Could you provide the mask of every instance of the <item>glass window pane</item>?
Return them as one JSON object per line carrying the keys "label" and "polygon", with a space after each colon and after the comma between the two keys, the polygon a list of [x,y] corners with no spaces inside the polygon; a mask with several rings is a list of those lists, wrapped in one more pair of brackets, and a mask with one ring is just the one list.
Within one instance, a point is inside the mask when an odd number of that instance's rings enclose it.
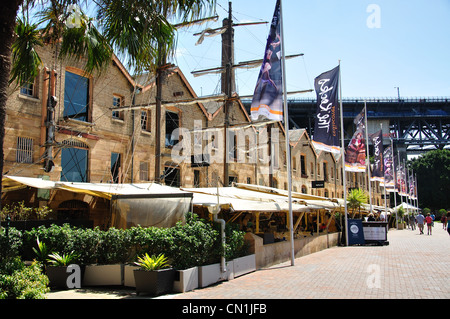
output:
{"label": "glass window pane", "polygon": [[64,102],[64,117],[68,117],[83,121],[88,121],[89,82],[88,78],[66,71],[65,74]]}
{"label": "glass window pane", "polygon": [[73,148],[63,148],[61,154],[61,164],[62,168],[61,175],[61,181],[82,182],[87,182],[87,169],[88,151],[83,149]]}
{"label": "glass window pane", "polygon": [[120,161],[120,154],[118,153],[111,153],[111,174],[112,182],[115,183],[119,183],[120,169],[121,165]]}

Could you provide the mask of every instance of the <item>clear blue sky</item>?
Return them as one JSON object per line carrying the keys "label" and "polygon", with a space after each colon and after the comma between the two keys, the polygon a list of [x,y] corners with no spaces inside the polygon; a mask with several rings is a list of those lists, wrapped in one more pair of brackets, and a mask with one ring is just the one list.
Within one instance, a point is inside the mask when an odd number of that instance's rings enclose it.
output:
{"label": "clear blue sky", "polygon": [[[283,0],[283,10],[286,54],[304,53],[305,56],[286,61],[287,71],[287,90],[292,91],[313,88],[314,77],[334,67],[341,61],[342,89],[344,97],[397,97],[397,86],[402,97],[435,96],[450,96],[450,0],[316,0],[312,1],[300,0]],[[207,27],[214,28],[221,26],[223,18],[227,17],[228,0],[218,0],[217,11],[219,21],[206,24],[179,31],[178,50],[174,63],[179,66],[198,95],[209,95],[218,92],[220,77],[216,75],[207,75],[194,78],[190,71],[219,66],[221,53],[221,36],[206,38],[202,45],[194,46],[197,39],[193,34]],[[268,24],[257,26],[241,26],[235,28],[235,62],[257,59],[262,59],[269,28]],[[234,22],[263,21],[271,21],[276,0],[234,0],[232,4]],[[236,71],[237,90],[240,95],[249,95],[253,93],[259,68]],[[315,97],[315,93],[306,93],[294,97]]]}

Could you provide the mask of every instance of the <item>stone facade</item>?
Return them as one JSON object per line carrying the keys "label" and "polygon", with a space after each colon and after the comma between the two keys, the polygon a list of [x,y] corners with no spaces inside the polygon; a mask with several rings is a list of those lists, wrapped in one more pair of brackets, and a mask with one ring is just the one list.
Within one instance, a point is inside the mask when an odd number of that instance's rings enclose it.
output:
{"label": "stone facade", "polygon": [[[4,148],[5,155],[4,174],[31,177],[45,176],[51,180],[58,180],[110,183],[146,182],[155,180],[156,98],[156,86],[154,77],[134,79],[115,56],[109,67],[100,74],[85,74],[82,62],[55,59],[53,46],[48,45],[38,50],[43,62],[38,78],[26,88],[10,87],[7,108]],[[287,189],[288,184],[284,127],[279,123],[257,127],[250,126],[250,118],[239,99],[233,99],[229,112],[229,146],[228,181],[224,181],[224,129],[225,115],[222,102],[210,102],[186,104],[182,101],[198,97],[178,67],[169,66],[164,70],[160,127],[161,145],[161,163],[160,172],[165,183],[172,186],[195,187],[211,187],[227,185],[232,181]],[[305,130],[292,130],[290,136],[293,191],[328,197],[343,198],[341,161],[329,153],[315,151]],[[49,95],[55,96],[57,101],[54,111],[54,143],[46,144],[48,134],[47,99]],[[367,190],[367,181],[358,174],[349,173],[352,187],[363,185]],[[211,164],[200,163],[192,164],[191,154],[208,154]],[[49,172],[44,171],[45,153],[50,148],[54,166]],[[377,182],[374,186],[375,204],[382,204],[379,186]],[[325,180],[325,189],[312,188],[312,181]],[[87,202],[94,199],[73,194],[76,199]],[[105,209],[107,205],[98,199],[97,204]],[[180,128],[178,134],[170,134],[174,128]],[[119,111],[110,109],[118,106],[124,109]],[[270,157],[274,165],[269,167]],[[175,103],[166,104],[167,100]]]}

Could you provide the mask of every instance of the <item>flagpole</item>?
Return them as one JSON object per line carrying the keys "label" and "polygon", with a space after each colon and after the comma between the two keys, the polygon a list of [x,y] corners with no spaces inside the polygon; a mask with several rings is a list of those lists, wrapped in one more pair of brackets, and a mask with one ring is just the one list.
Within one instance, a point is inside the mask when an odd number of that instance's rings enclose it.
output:
{"label": "flagpole", "polygon": [[415,188],[416,198],[416,202],[417,212],[419,209],[418,194],[418,187],[417,178],[417,174],[416,172],[415,179]]}
{"label": "flagpole", "polygon": [[366,149],[366,165],[368,173],[369,193],[370,212],[371,214],[373,209],[372,206],[372,199],[371,180],[370,164],[369,153],[369,140],[368,135],[367,116],[367,108],[366,101],[364,101],[365,117],[365,129]]}
{"label": "flagpole", "polygon": [[345,232],[346,246],[348,246],[348,226],[347,205],[347,198],[346,177],[345,166],[344,143],[344,133],[343,116],[342,93],[341,76],[340,63],[340,59],[339,61],[339,90],[340,110],[341,142],[341,152],[342,174],[343,182],[344,198],[345,220]]}
{"label": "flagpole", "polygon": [[293,220],[292,203],[292,189],[291,166],[291,156],[289,138],[289,118],[287,102],[286,77],[285,55],[284,36],[283,20],[282,7],[282,1],[280,0],[280,22],[281,44],[282,62],[283,94],[284,117],[285,131],[286,159],[287,164],[288,190],[289,214],[290,244],[291,242],[291,266],[294,266],[295,262],[294,243]]}
{"label": "flagpole", "polygon": [[[385,217],[387,221],[387,200],[386,195],[387,197],[386,190],[386,184],[385,167],[384,158],[384,154],[382,154],[383,175],[384,196],[385,212]],[[381,135],[381,142],[383,145],[383,138],[382,123],[380,123]]]}
{"label": "flagpole", "polygon": [[407,207],[408,217],[409,215],[409,182],[409,171],[406,167],[406,164],[405,159],[403,162],[405,170],[405,179],[406,193],[405,198],[406,196]]}
{"label": "flagpole", "polygon": [[[399,187],[399,193],[402,206],[403,209],[403,195],[401,194],[403,194],[401,182],[400,180]],[[400,171],[401,168],[400,153],[398,149],[397,150],[398,165]],[[403,173],[400,175],[403,176]],[[408,224],[409,226],[409,222],[408,220]],[[402,178],[403,180],[403,177]],[[409,216],[408,217],[409,219]]]}
{"label": "flagpole", "polygon": [[[396,199],[397,181],[395,165],[394,156],[393,140],[391,136],[390,138],[391,146],[392,161],[392,165],[394,184],[394,193],[393,191],[394,197],[394,207],[398,206],[397,205]],[[396,227],[398,230],[398,215],[396,210]]]}

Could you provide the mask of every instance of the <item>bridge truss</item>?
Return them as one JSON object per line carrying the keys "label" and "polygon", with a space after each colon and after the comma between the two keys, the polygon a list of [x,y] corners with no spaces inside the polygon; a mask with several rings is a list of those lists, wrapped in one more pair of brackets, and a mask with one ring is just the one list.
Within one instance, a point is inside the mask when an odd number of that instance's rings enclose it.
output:
{"label": "bridge truss", "polygon": [[[409,154],[417,154],[436,149],[450,149],[450,97],[429,97],[425,98],[343,98],[345,143],[347,144],[355,130],[353,120],[364,107],[364,100],[366,101],[369,132],[371,127],[370,123],[388,123],[389,130],[383,130],[385,139],[383,144],[388,144],[388,138],[392,137],[394,145]],[[290,99],[288,103],[291,128],[306,128],[311,137],[314,133],[314,118],[316,111],[316,99]],[[251,101],[244,100],[243,104],[249,107]]]}

